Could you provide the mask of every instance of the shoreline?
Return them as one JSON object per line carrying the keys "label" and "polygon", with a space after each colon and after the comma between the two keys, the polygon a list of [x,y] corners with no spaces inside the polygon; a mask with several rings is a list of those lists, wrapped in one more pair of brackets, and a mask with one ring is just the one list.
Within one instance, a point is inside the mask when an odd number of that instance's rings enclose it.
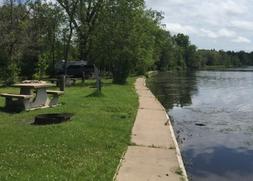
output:
{"label": "shoreline", "polygon": [[132,127],[131,145],[129,145],[127,150],[120,162],[114,178],[114,180],[120,181],[131,180],[173,180],[183,180],[188,181],[187,173],[186,172],[183,161],[173,128],[169,119],[166,111],[161,104],[146,85],[146,82],[144,78],[138,78],[135,84],[135,88],[139,98],[139,107],[133,128]]}
{"label": "shoreline", "polygon": [[[169,116],[165,108],[164,107],[156,97],[157,96],[154,96],[156,100],[160,103],[163,108],[168,121],[169,129],[170,127],[171,136],[174,142],[177,154],[177,158],[179,163],[179,165],[183,173],[184,179],[187,180],[188,180],[188,177],[185,167],[181,153],[181,151],[178,143],[176,137],[173,126],[171,123]],[[153,95],[154,95],[150,89],[148,87],[146,83],[146,78],[145,80],[145,85],[144,83],[145,87],[146,87],[150,90]],[[158,73],[154,71],[155,72],[151,72],[150,76],[153,76],[151,75]]]}

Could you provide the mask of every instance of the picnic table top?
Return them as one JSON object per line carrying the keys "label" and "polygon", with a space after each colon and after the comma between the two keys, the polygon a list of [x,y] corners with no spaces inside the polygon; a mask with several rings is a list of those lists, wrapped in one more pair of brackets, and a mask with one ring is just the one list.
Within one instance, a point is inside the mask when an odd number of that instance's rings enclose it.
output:
{"label": "picnic table top", "polygon": [[54,84],[46,83],[20,83],[12,85],[15,87],[28,88],[36,88],[34,89],[41,88],[45,88],[55,86]]}

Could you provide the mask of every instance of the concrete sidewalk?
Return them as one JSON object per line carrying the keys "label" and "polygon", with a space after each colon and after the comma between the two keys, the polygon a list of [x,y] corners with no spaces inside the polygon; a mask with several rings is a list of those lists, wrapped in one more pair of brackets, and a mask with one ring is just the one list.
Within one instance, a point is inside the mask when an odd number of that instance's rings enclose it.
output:
{"label": "concrete sidewalk", "polygon": [[152,93],[146,86],[144,78],[138,78],[135,84],[136,90],[139,96],[139,108],[132,132],[132,137],[131,141],[133,146],[129,146],[125,155],[120,164],[118,172],[115,177],[117,181],[165,181],[178,181],[187,180],[187,177],[181,156],[170,121],[168,121],[167,115],[165,110]]}

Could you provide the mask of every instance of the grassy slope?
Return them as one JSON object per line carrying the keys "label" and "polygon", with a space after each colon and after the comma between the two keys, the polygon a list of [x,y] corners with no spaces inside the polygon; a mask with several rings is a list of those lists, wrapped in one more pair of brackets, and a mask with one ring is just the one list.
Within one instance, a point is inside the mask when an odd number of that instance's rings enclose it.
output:
{"label": "grassy slope", "polygon": [[[133,85],[134,79],[130,79],[129,84],[124,86],[114,85],[107,81],[103,88],[103,97],[97,97],[90,96],[95,89],[88,86],[78,86],[67,89],[65,94],[61,100],[63,105],[58,107],[26,112],[11,114],[0,111],[0,180],[97,180],[112,180],[115,171],[123,152],[129,143],[130,137],[130,133],[137,110],[138,102]],[[37,126],[31,125],[34,115],[41,113],[49,113],[52,112],[70,112],[75,114],[72,121],[62,124],[57,125]],[[0,92],[13,91],[13,89],[0,89]],[[4,106],[4,99],[0,99],[0,107]]]}

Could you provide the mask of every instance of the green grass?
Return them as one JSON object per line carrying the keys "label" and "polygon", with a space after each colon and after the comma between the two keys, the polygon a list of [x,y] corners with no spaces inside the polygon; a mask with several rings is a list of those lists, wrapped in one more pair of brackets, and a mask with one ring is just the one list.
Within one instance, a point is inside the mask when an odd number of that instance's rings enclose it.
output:
{"label": "green grass", "polygon": [[[122,154],[126,149],[130,141],[130,134],[137,110],[138,105],[137,96],[135,93],[133,83],[135,79],[131,78],[128,84],[123,86],[110,84],[110,80],[105,81],[101,96],[94,96],[94,88],[91,87],[91,83],[85,85],[72,87],[65,90],[65,94],[61,99],[62,105],[55,108],[49,108],[27,112],[15,113],[6,113],[0,109],[0,180],[83,180],[91,180],[100,181],[112,180]],[[31,124],[35,115],[42,113],[52,113],[65,112],[75,113],[71,121],[62,124],[41,126],[36,126]],[[0,92],[14,92],[18,89],[8,88],[1,88]],[[0,107],[4,107],[4,98],[0,98]]]}

